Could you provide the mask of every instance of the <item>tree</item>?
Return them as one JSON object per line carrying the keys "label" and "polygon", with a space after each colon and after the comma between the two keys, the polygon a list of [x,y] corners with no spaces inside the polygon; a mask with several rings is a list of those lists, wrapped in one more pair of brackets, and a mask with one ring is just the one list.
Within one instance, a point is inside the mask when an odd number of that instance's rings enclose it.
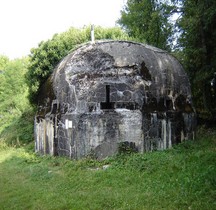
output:
{"label": "tree", "polygon": [[17,117],[21,116],[24,111],[26,111],[27,107],[29,107],[29,104],[27,98],[28,92],[28,88],[25,79],[25,75],[27,71],[28,59],[26,58],[11,60],[10,60],[5,56],[0,56],[0,112],[0,133],[6,127]]}
{"label": "tree", "polygon": [[153,0],[128,0],[126,6],[121,12],[121,17],[118,22],[126,31],[130,36],[137,38],[142,42],[145,42],[159,48],[163,49],[170,50],[172,42],[171,38],[172,26],[171,22],[169,20],[169,13],[172,7],[165,1]]}
{"label": "tree", "polygon": [[177,22],[177,26],[179,27],[180,31],[179,45],[183,53],[183,62],[186,69],[189,75],[192,86],[192,90],[194,98],[195,105],[197,109],[198,113],[209,113],[214,117],[216,113],[216,92],[215,87],[213,82],[214,75],[216,71],[216,5],[216,0],[182,0],[181,16]]}
{"label": "tree", "polygon": [[[29,97],[32,104],[37,104],[39,96],[40,89],[44,83],[49,77],[60,60],[76,47],[81,44],[90,41],[90,32],[91,28],[89,26],[82,29],[71,28],[67,31],[63,33],[59,34],[55,34],[52,39],[39,43],[38,48],[31,49],[30,61],[29,70],[27,74],[27,78],[30,91]],[[128,36],[119,28],[109,28],[95,27],[95,39],[99,40],[102,39],[128,39]]]}

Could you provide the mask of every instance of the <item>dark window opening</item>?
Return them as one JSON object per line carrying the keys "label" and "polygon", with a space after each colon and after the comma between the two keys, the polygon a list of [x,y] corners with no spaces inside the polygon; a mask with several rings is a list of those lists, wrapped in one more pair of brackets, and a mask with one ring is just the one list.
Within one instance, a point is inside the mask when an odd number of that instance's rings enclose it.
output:
{"label": "dark window opening", "polygon": [[110,103],[110,85],[106,85],[106,102],[109,103]]}
{"label": "dark window opening", "polygon": [[114,105],[115,103],[114,102],[110,102],[110,85],[106,85],[106,102],[101,102],[100,106],[101,104],[101,109],[114,109]]}
{"label": "dark window opening", "polygon": [[116,103],[112,102],[109,103],[105,102],[101,102],[101,109],[114,109],[114,104]]}

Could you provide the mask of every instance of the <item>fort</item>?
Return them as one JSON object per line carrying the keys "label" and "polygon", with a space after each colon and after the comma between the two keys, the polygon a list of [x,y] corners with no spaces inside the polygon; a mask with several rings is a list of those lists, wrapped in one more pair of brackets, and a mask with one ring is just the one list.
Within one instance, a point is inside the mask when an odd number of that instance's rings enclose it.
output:
{"label": "fort", "polygon": [[92,154],[96,159],[102,159],[108,156],[115,154],[123,148],[128,148],[138,152],[142,152],[166,149],[185,140],[194,138],[196,125],[196,115],[192,103],[190,85],[189,80],[182,66],[175,57],[164,51],[154,47],[134,42],[124,41],[100,41],[93,43],[88,43],[81,46],[66,56],[58,65],[51,76],[44,85],[41,91],[41,97],[40,104],[37,115],[35,117],[35,150],[40,153],[54,155],[67,156],[73,159],[78,159]]}

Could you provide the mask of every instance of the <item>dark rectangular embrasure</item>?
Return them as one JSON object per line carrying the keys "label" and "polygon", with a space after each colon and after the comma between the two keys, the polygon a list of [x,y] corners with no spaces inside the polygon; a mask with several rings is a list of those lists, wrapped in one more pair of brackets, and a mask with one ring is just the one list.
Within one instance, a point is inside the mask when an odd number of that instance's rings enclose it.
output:
{"label": "dark rectangular embrasure", "polygon": [[110,85],[106,85],[106,102],[101,102],[101,109],[114,109],[114,105],[115,103],[114,102],[110,102]]}

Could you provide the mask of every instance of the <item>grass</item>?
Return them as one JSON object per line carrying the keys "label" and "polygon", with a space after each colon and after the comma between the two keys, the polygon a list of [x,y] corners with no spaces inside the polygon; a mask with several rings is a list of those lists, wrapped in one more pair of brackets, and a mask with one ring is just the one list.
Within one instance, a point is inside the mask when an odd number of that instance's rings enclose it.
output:
{"label": "grass", "polygon": [[[170,150],[143,154],[127,154],[115,156],[102,161],[98,161],[90,159],[85,159],[77,161],[69,160],[62,157],[38,156],[32,152],[33,144],[19,148],[9,147],[2,143],[0,145],[0,210],[21,209],[45,210],[90,209],[145,209],[149,210],[154,209],[182,209],[208,210],[216,209],[216,132],[211,132],[195,141],[188,141],[177,146]],[[103,169],[103,165],[109,165],[108,169]]]}

